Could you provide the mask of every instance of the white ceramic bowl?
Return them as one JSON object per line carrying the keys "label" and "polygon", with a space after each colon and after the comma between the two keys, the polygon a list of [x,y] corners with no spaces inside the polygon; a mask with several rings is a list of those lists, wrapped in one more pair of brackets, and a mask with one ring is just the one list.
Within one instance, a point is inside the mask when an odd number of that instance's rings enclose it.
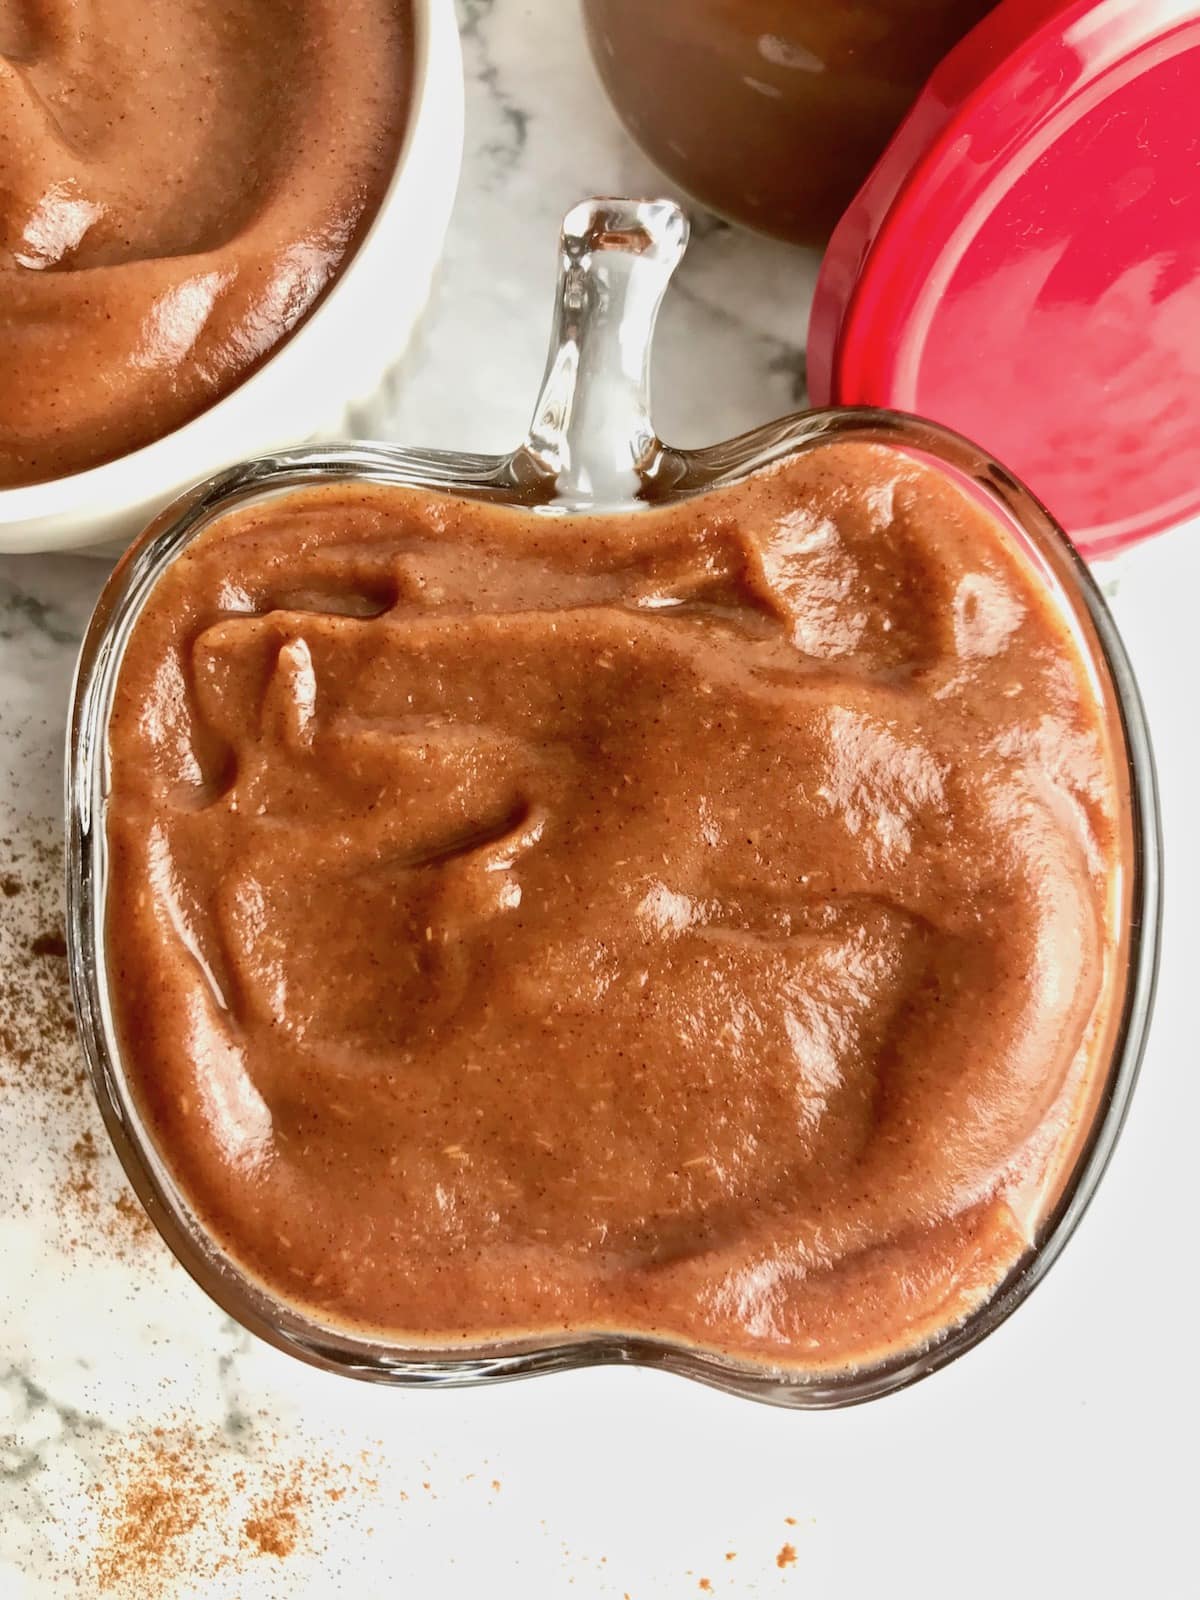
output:
{"label": "white ceramic bowl", "polygon": [[347,408],[369,396],[402,353],[426,301],[454,199],[462,155],[464,109],[461,53],[451,0],[412,0],[414,19],[413,103],[409,126],[395,172],[375,219],[353,258],[310,318],[250,377],[203,413],[168,435],[111,462],[49,482],[0,491],[0,552],[72,549],[127,541],[185,487],[244,457],[310,439],[345,435]]}

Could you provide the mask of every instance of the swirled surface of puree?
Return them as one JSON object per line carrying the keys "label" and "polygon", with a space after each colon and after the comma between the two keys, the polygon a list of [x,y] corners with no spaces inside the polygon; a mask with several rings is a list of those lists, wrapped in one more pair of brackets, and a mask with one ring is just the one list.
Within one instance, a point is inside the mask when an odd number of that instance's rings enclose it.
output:
{"label": "swirled surface of puree", "polygon": [[1022,1254],[1074,1150],[1110,1045],[1123,822],[1109,728],[1066,627],[989,516],[937,470],[863,441],[820,447],[732,488],[656,511],[558,520],[400,488],[332,485],[234,510],[200,536],[160,579],[131,635],[110,724],[108,932],[112,1001],[138,1105],[198,1216],[254,1277],[327,1321],[443,1345],[518,1332],[620,1329],[679,1339],[764,1363],[840,1368],[925,1339],[978,1303]]}
{"label": "swirled surface of puree", "polygon": [[190,420],[246,377],[307,315],[345,263],[377,208],[393,170],[408,117],[412,60],[410,7],[400,0],[5,0],[0,5],[0,488],[43,481],[90,467],[147,444]]}

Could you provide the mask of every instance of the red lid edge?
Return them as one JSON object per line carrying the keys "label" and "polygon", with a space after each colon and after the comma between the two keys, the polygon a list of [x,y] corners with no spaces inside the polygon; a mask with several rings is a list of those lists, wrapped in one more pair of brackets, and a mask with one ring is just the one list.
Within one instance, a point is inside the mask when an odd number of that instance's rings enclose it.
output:
{"label": "red lid edge", "polygon": [[[807,368],[810,399],[816,406],[844,404],[839,375],[843,327],[860,292],[863,266],[893,207],[916,182],[920,168],[934,150],[946,129],[969,109],[970,101],[982,90],[993,72],[1044,28],[1073,10],[1086,10],[1091,0],[1007,0],[984,18],[938,65],[883,155],[837,225],[823,258],[813,299],[807,337]],[[854,395],[854,403],[870,403],[866,396]]]}

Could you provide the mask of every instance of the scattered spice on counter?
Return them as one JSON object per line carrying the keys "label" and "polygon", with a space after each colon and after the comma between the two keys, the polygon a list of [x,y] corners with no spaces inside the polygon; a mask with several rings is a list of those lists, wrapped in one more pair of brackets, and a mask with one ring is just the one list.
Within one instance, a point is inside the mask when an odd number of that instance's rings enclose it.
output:
{"label": "scattered spice on counter", "polygon": [[0,840],[0,848],[7,860],[0,911],[0,1053],[9,1081],[15,1084],[24,1073],[38,1089],[68,1098],[79,1095],[85,1083],[78,1054],[61,929],[63,850],[47,825],[45,837]]}
{"label": "scattered spice on counter", "polygon": [[[153,1227],[141,1206],[132,1194],[123,1189],[110,1199],[102,1190],[98,1175],[103,1153],[91,1131],[86,1130],[70,1147],[68,1174],[63,1195],[73,1203],[61,1208],[60,1220],[78,1236],[85,1236],[93,1245],[108,1246],[108,1253],[122,1261],[132,1260],[153,1234]],[[73,1246],[79,1239],[73,1236],[69,1241]]]}
{"label": "scattered spice on counter", "polygon": [[157,1600],[180,1571],[203,1584],[224,1573],[245,1574],[264,1557],[281,1562],[300,1553],[321,1554],[330,1517],[354,1515],[355,1503],[377,1492],[377,1481],[329,1454],[286,1455],[275,1436],[240,1438],[236,1446],[217,1429],[198,1429],[183,1421],[156,1428],[134,1444],[115,1436],[92,1495],[98,1512],[99,1544],[92,1558],[98,1592],[119,1600]]}
{"label": "scattered spice on counter", "polygon": [[94,1166],[98,1158],[98,1151],[94,1137],[90,1130],[86,1130],[73,1143],[70,1150],[70,1170],[66,1185],[67,1189],[81,1205],[89,1207],[94,1204],[95,1188]]}
{"label": "scattered spice on counter", "polygon": [[713,1588],[711,1581],[708,1577],[701,1577],[698,1582],[699,1589],[707,1593],[711,1593]]}
{"label": "scattered spice on counter", "polygon": [[64,863],[57,823],[26,821],[0,842],[0,1117],[28,1156],[0,1174],[0,1214],[48,1212],[49,1232],[69,1252],[81,1248],[122,1261],[136,1259],[154,1232],[137,1199],[129,1193],[115,1157],[109,1152],[88,1088],[70,994],[63,920],[62,890]]}
{"label": "scattered spice on counter", "polygon": [[113,1200],[112,1215],[106,1227],[107,1234],[114,1242],[127,1244],[144,1241],[152,1237],[154,1230],[148,1216],[136,1199],[127,1191],[122,1191]]}
{"label": "scattered spice on counter", "polygon": [[288,1480],[265,1497],[255,1501],[242,1524],[242,1542],[257,1550],[259,1554],[285,1558],[296,1548],[302,1533],[301,1517],[306,1505],[303,1481],[304,1463],[298,1463]]}
{"label": "scattered spice on counter", "polygon": [[155,1428],[145,1441],[130,1450],[122,1441],[123,1458],[112,1479],[94,1486],[102,1507],[101,1522],[106,1531],[95,1561],[95,1575],[101,1591],[138,1597],[151,1595],[161,1579],[182,1566],[182,1543],[204,1515],[206,1521],[219,1506],[212,1505],[218,1490],[205,1456],[194,1435]]}
{"label": "scattered spice on counter", "polygon": [[789,1543],[784,1543],[776,1557],[776,1564],[778,1568],[782,1569],[795,1564],[797,1558],[794,1546]]}

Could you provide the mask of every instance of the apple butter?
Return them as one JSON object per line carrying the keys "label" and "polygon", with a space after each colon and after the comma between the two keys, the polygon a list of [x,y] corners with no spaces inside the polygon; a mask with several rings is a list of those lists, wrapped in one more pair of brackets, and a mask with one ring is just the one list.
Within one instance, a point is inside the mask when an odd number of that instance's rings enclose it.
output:
{"label": "apple butter", "polygon": [[876,162],[938,61],[992,8],[992,0],[727,0],[582,0],[595,65],[616,110],[649,158],[688,193],[721,215],[772,235],[810,245],[824,241]]}
{"label": "apple butter", "polygon": [[1121,888],[1127,811],[1109,718],[1063,611],[1007,530],[948,472],[889,445],[845,440],[813,447],[740,483],[656,509],[557,517],[417,489],[349,482],[287,492],[222,514],[160,575],[127,641],[109,724],[107,973],[123,1062],[150,1133],[198,1217],[224,1249],[273,1294],[327,1322],[426,1347],[609,1330],[683,1342],[757,1363],[816,1371],[861,1365],[930,1339],[983,1301],[1029,1247],[1070,1169],[1106,1075],[1122,978]]}
{"label": "apple butter", "polygon": [[95,466],[152,442],[192,419],[251,373],[310,312],[348,261],[378,207],[396,164],[408,118],[412,67],[411,11],[403,0],[17,0],[0,5],[0,489],[36,483]]}

